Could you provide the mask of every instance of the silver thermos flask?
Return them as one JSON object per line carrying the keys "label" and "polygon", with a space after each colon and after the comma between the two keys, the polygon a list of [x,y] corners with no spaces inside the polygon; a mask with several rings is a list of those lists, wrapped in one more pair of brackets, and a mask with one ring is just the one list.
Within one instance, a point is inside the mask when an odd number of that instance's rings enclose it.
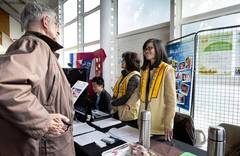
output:
{"label": "silver thermos flask", "polygon": [[224,156],[225,154],[225,129],[223,127],[219,126],[210,126],[208,130],[208,141],[207,152],[208,156]]}
{"label": "silver thermos flask", "polygon": [[151,112],[149,111],[145,111],[147,110],[141,112],[140,121],[140,130],[139,143],[145,147],[145,148],[149,149],[150,147],[150,141],[151,125]]}

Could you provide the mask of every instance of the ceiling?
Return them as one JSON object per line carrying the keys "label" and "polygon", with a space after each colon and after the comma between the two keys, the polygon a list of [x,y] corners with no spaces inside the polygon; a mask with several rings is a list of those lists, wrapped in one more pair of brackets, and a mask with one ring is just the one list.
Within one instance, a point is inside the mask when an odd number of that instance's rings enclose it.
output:
{"label": "ceiling", "polygon": [[12,17],[18,21],[20,21],[20,14],[22,11],[26,3],[36,1],[40,3],[42,3],[46,5],[55,10],[57,10],[58,2],[58,0],[0,0],[0,9],[1,9],[7,13]]}

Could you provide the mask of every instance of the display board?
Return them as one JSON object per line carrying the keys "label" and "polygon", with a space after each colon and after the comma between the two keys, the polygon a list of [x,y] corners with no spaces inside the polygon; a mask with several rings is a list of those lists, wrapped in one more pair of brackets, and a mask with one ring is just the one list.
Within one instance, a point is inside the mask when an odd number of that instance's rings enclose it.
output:
{"label": "display board", "polygon": [[190,35],[174,41],[170,42],[169,43],[166,48],[168,55],[170,63],[175,70],[176,84],[177,105],[178,107],[187,110],[185,111],[190,111],[191,105],[192,88],[193,74],[192,76],[193,71],[194,51],[194,35]]}

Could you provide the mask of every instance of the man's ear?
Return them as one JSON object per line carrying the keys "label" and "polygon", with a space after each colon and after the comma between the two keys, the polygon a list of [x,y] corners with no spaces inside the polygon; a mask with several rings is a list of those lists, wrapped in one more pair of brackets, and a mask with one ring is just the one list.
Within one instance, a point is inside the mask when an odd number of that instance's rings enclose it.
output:
{"label": "man's ear", "polygon": [[41,19],[42,24],[45,29],[48,29],[50,20],[48,16],[43,16],[42,21]]}

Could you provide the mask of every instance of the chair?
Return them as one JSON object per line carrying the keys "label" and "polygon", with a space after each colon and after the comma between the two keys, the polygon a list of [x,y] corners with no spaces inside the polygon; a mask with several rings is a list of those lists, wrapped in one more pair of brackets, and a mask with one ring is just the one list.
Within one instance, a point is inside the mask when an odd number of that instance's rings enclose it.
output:
{"label": "chair", "polygon": [[225,129],[226,137],[225,155],[226,156],[240,156],[240,126],[233,125],[225,123],[222,123],[218,126],[221,126]]}
{"label": "chair", "polygon": [[195,145],[196,141],[195,135],[195,131],[193,122],[192,118],[188,115],[187,115],[180,113],[176,112],[174,120],[173,137],[175,139],[180,141],[191,145]]}

